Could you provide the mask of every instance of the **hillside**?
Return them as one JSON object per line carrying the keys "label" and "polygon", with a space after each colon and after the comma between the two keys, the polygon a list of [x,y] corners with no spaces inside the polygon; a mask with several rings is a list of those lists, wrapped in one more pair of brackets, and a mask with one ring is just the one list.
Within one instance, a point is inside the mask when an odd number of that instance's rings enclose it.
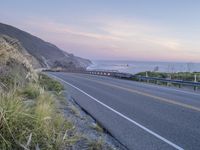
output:
{"label": "hillside", "polygon": [[36,61],[34,61],[33,67],[36,68],[42,68],[47,67],[54,68],[61,67],[65,69],[66,70],[83,69],[87,67],[91,62],[89,60],[77,57],[72,54],[65,52],[54,45],[39,38],[21,30],[16,28],[9,25],[4,24],[0,23],[0,35],[6,35],[10,37],[19,41],[21,45],[29,54],[33,56]]}
{"label": "hillside", "polygon": [[[37,60],[33,57],[21,46],[20,42],[16,40],[4,35],[5,36],[0,36],[0,83],[3,84],[3,88],[7,87],[8,88],[10,87],[8,86],[13,86],[14,82],[17,84],[25,82],[27,80],[31,79],[36,78],[36,74],[34,72],[32,65],[33,64],[36,66],[38,66]],[[2,85],[0,86],[1,88],[2,86]]]}
{"label": "hillside", "polygon": [[[0,35],[0,150],[23,149],[30,150],[34,149],[63,150],[77,150],[82,149],[101,150],[114,149],[118,150],[121,146],[112,137],[105,133],[102,127],[92,118],[79,107],[70,97],[66,98],[69,93],[60,82],[51,78],[45,74],[34,71],[33,64],[38,67],[38,62],[21,44],[18,40],[5,35]],[[75,57],[81,61],[85,61],[84,59],[71,55],[70,56],[71,58]]]}
{"label": "hillside", "polygon": [[[61,147],[67,147],[66,142],[69,146],[70,143],[60,139],[63,137],[66,130],[70,130],[71,128],[68,124],[67,119],[62,116],[64,115],[60,113],[56,106],[56,102],[59,102],[52,93],[55,92],[59,93],[63,88],[60,83],[49,78],[44,78],[44,75],[36,73],[32,66],[32,61],[36,61],[22,46],[19,41],[8,36],[2,36],[1,34],[0,39],[0,127],[0,150],[19,149],[61,149]],[[46,118],[52,118],[47,120]],[[68,139],[70,138],[66,136]]]}

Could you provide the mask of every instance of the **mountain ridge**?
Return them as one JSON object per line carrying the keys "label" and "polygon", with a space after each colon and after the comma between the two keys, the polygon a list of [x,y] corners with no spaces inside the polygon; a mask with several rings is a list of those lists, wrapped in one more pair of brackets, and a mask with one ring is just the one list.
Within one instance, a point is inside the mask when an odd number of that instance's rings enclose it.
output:
{"label": "mountain ridge", "polygon": [[0,23],[0,34],[1,36],[5,35],[17,40],[18,40],[25,50],[37,60],[38,64],[33,64],[34,69],[35,68],[61,68],[64,70],[75,70],[84,69],[91,64],[91,61],[87,59],[81,58],[68,53],[65,51],[59,48],[55,45],[49,42],[47,42],[42,39],[27,32],[7,24]]}

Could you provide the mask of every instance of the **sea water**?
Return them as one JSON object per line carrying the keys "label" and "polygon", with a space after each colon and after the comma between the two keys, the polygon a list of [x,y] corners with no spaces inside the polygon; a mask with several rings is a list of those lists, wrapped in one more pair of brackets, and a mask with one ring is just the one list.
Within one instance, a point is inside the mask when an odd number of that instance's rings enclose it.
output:
{"label": "sea water", "polygon": [[95,60],[91,62],[94,63],[87,68],[89,70],[109,70],[122,72],[134,74],[141,72],[147,71],[166,72],[170,73],[179,72],[200,72],[200,63],[182,62],[158,62],[140,61],[128,61],[106,60]]}

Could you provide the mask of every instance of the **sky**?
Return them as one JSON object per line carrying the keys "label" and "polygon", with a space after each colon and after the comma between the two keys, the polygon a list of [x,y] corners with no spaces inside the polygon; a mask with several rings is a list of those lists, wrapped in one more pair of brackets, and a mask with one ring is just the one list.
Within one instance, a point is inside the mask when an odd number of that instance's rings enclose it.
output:
{"label": "sky", "polygon": [[200,0],[0,0],[0,22],[12,25],[28,32],[56,45],[60,48],[68,52],[76,55],[94,60],[124,60],[147,61],[164,61],[187,62],[200,62]]}

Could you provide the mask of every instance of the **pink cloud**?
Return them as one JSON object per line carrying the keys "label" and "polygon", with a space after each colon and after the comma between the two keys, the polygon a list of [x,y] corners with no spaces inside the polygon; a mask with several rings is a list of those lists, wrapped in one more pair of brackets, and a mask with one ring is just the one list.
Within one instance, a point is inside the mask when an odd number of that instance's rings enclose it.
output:
{"label": "pink cloud", "polygon": [[[177,38],[173,36],[167,36],[167,30],[159,27],[137,22],[126,22],[111,20],[105,20],[105,22],[101,22],[94,28],[99,29],[96,31],[90,30],[89,27],[87,29],[74,25],[63,24],[48,20],[37,20],[31,19],[31,21],[24,22],[22,26],[28,31],[44,39],[53,43],[66,50],[81,56],[98,59],[104,59],[102,58],[113,59],[133,59],[140,60],[138,59],[147,60],[161,60],[168,61],[166,60],[193,61],[198,61],[200,58],[200,54],[198,50],[199,44],[195,45],[196,47],[195,49],[192,45],[192,43],[186,42],[182,39]],[[193,49],[198,55],[191,54],[191,51],[187,49],[189,48]]]}

